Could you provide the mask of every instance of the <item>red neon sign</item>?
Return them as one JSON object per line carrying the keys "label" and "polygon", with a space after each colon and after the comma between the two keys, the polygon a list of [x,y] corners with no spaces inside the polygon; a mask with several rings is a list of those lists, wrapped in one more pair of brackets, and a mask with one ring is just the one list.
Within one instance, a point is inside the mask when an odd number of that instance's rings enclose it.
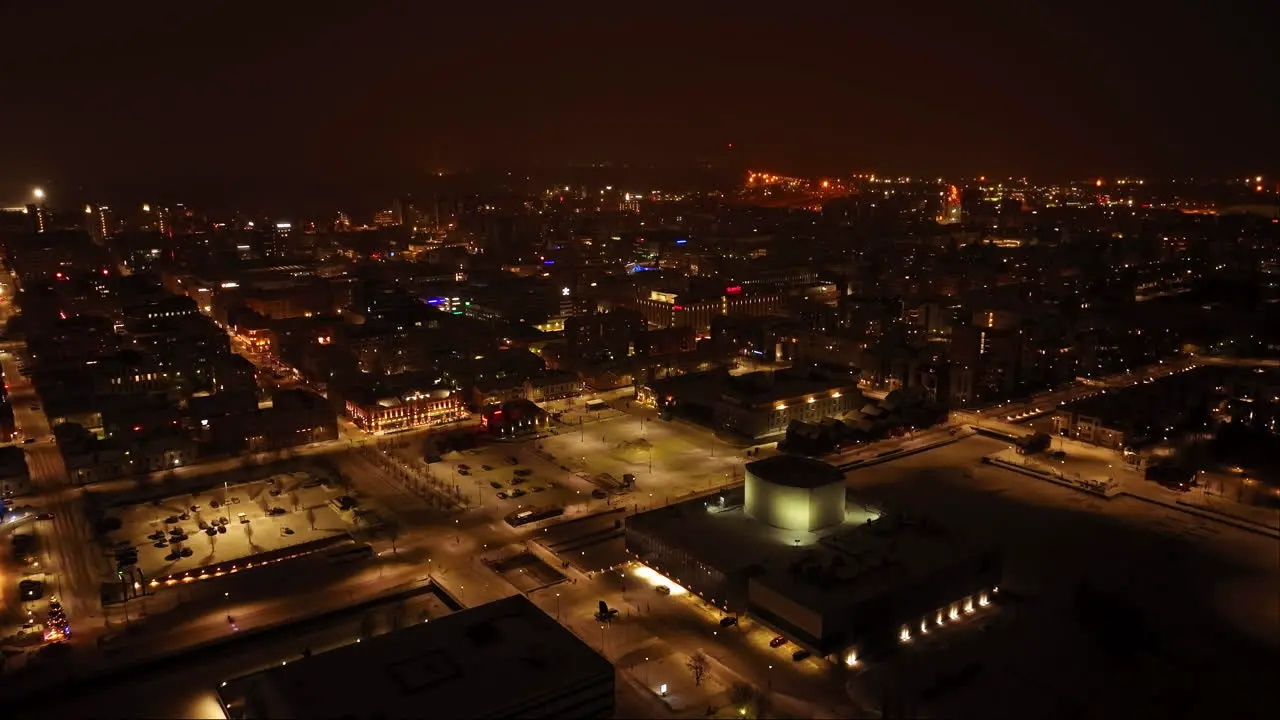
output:
{"label": "red neon sign", "polygon": [[680,305],[673,305],[673,310],[676,311],[682,311],[683,307]]}
{"label": "red neon sign", "polygon": [[742,294],[742,286],[738,286],[730,286],[725,289],[726,294]]}

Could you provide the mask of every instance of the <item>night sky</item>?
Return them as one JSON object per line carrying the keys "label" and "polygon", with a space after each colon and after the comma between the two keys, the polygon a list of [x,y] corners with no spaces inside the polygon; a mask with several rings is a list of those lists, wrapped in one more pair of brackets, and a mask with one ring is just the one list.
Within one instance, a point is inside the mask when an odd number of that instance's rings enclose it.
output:
{"label": "night sky", "polygon": [[1061,177],[1101,174],[1240,174],[1280,170],[1280,66],[1274,46],[1278,12],[1262,2],[979,3],[697,3],[544,2],[464,3],[459,10],[442,2],[281,3],[267,2],[1,2],[0,204],[37,183],[57,188],[197,188],[220,184],[254,192],[293,182],[351,183],[414,178],[432,170],[606,161],[679,165],[701,160],[784,171],[1009,174]]}

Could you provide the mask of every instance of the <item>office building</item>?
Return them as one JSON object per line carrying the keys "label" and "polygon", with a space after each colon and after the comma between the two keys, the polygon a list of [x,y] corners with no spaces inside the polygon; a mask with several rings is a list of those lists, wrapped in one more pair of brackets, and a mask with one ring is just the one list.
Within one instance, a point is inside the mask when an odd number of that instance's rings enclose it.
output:
{"label": "office building", "polygon": [[700,338],[710,336],[713,319],[722,315],[762,316],[776,314],[783,314],[786,310],[786,298],[782,293],[772,292],[748,293],[739,285],[727,287],[720,295],[684,292],[651,291],[648,296],[632,301],[634,308],[639,311],[649,325],[660,328],[677,327],[691,327]]}

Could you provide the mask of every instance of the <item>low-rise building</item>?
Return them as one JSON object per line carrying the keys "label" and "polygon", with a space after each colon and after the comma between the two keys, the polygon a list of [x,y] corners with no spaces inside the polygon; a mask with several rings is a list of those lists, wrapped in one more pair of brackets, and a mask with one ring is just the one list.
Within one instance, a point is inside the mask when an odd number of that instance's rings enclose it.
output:
{"label": "low-rise building", "polygon": [[255,407],[246,412],[225,415],[211,419],[209,423],[212,446],[219,452],[259,452],[284,449],[337,439],[338,435],[336,414],[326,399],[307,390],[294,389],[278,391],[274,394],[271,407],[262,408]]}
{"label": "low-rise building", "polygon": [[625,540],[628,553],[672,582],[671,590],[692,592],[728,613],[747,612],[800,647],[836,662],[853,664],[859,656],[878,653],[918,635],[962,622],[990,601],[1002,578],[1002,558],[997,549],[971,542],[931,520],[903,512],[880,512],[848,499],[840,470],[817,461],[783,455],[747,464],[744,487],[626,517]]}
{"label": "low-rise building", "polygon": [[729,378],[715,407],[715,427],[729,430],[747,438],[757,441],[784,436],[787,428],[793,421],[815,422],[860,408],[864,402],[855,377],[820,372],[812,368],[801,367],[771,372],[758,372]]}
{"label": "low-rise building", "polygon": [[419,390],[400,392],[381,392],[365,388],[355,388],[347,394],[346,411],[353,424],[367,432],[385,432],[427,426],[441,425],[461,419],[466,411],[458,395],[447,389]]}
{"label": "low-rise building", "polygon": [[863,407],[865,401],[858,387],[856,372],[816,365],[805,365],[776,371],[762,371],[733,377],[723,369],[684,375],[674,375],[637,384],[637,400],[643,404],[654,406],[666,413],[678,415],[731,432],[754,442],[781,440],[792,422],[816,423]]}
{"label": "low-rise building", "polygon": [[6,396],[0,403],[0,442],[12,442],[17,439],[19,432],[15,422],[12,406]]}
{"label": "low-rise building", "polygon": [[481,425],[493,435],[506,437],[545,430],[549,422],[549,414],[531,401],[524,399],[518,399],[484,407],[481,411]]}
{"label": "low-rise building", "polygon": [[173,469],[191,463],[196,457],[195,441],[184,432],[158,432],[138,437],[106,440],[99,438],[81,425],[66,422],[54,428],[55,440],[73,484],[84,484]]}
{"label": "low-rise building", "polygon": [[583,383],[576,373],[565,371],[548,371],[529,379],[525,384],[525,397],[534,402],[544,402],[552,400],[576,397],[583,393]]}
{"label": "low-rise building", "polygon": [[1111,425],[1107,420],[1096,414],[1095,408],[1065,406],[1055,411],[1051,420],[1053,429],[1057,433],[1080,441],[1114,449],[1121,449],[1125,446],[1126,434],[1122,428]]}
{"label": "low-rise building", "polygon": [[478,381],[473,387],[473,402],[475,407],[482,408],[526,398],[526,383],[518,377],[509,376],[490,380]]}
{"label": "low-rise building", "polygon": [[20,447],[9,446],[0,448],[0,489],[4,492],[23,492],[27,487],[29,480],[29,471],[26,461],[26,454]]}
{"label": "low-rise building", "polygon": [[199,432],[206,432],[214,418],[248,413],[258,408],[258,401],[255,392],[233,391],[198,395],[189,399],[185,414],[187,429]]}

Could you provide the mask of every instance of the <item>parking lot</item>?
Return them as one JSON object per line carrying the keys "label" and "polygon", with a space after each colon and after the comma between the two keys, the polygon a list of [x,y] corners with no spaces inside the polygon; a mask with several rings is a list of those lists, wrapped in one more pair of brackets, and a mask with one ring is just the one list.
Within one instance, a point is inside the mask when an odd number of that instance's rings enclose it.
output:
{"label": "parking lot", "polygon": [[328,502],[342,494],[341,489],[315,475],[300,471],[273,475],[262,480],[218,487],[201,493],[179,495],[146,503],[111,508],[107,516],[119,519],[121,527],[108,535],[109,554],[124,548],[136,548],[138,568],[146,578],[156,578],[346,533],[351,529],[351,513],[340,513]]}
{"label": "parking lot", "polygon": [[558,459],[549,459],[535,451],[539,441],[519,443],[495,443],[465,450],[441,453],[437,462],[425,463],[421,440],[406,440],[390,451],[406,468],[413,468],[447,485],[456,485],[470,506],[499,511],[502,515],[531,507],[563,507],[568,515],[581,514],[590,507],[629,502],[627,493],[591,494],[596,486],[561,467]]}

